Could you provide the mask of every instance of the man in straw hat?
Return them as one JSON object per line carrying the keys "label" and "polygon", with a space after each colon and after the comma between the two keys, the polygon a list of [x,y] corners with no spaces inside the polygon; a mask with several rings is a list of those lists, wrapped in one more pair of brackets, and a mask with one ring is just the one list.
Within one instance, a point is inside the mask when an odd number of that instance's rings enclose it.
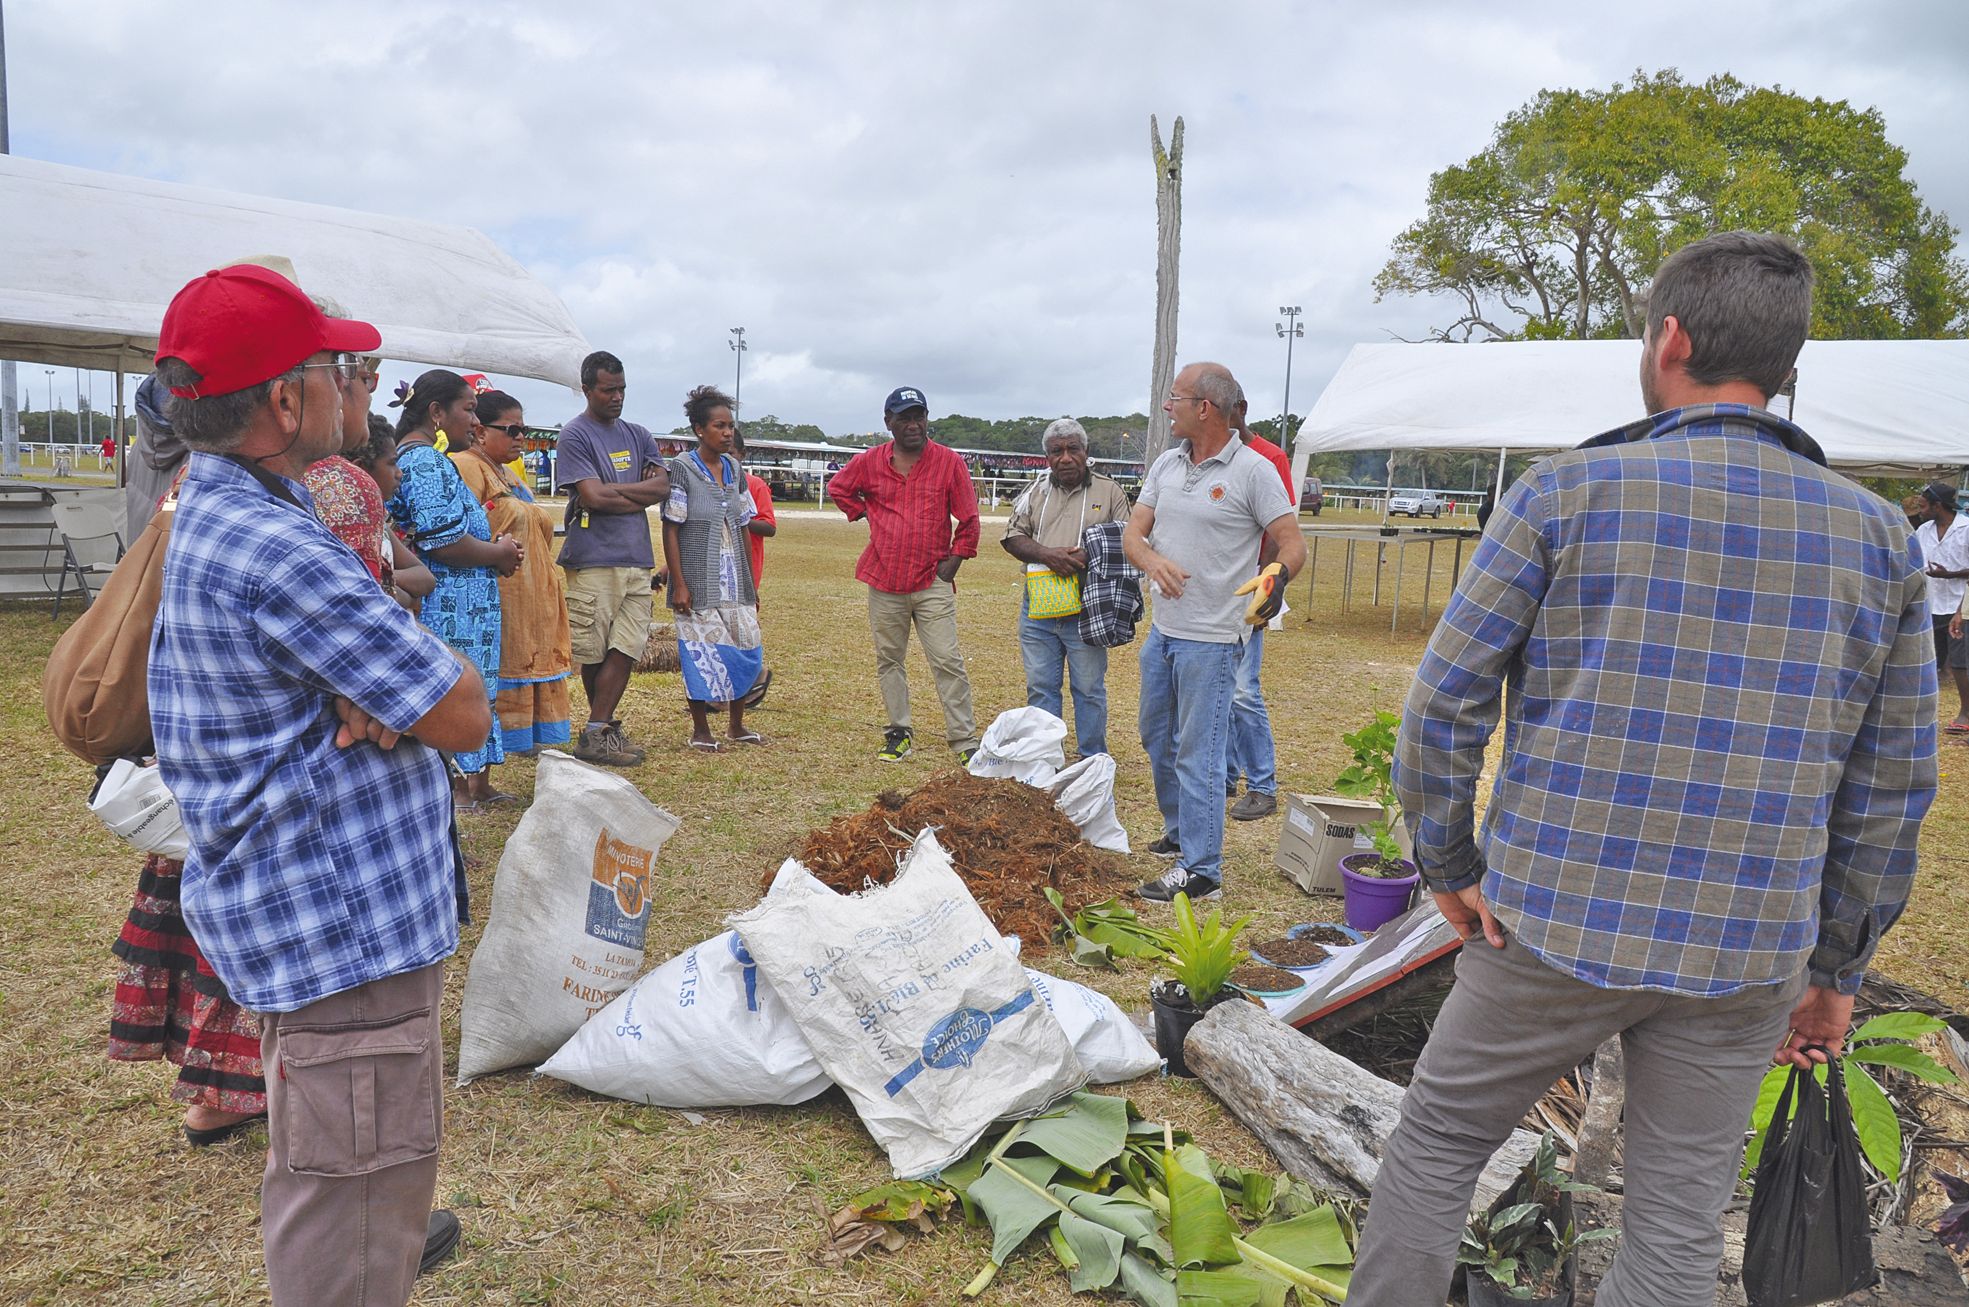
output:
{"label": "man in straw hat", "polygon": [[326,316],[289,278],[258,266],[235,266],[198,276],[174,298],[163,319],[157,363],[174,433],[192,452],[172,531],[147,680],[159,763],[192,842],[183,873],[183,912],[208,960],[239,1004],[262,1015],[270,1142],[261,1196],[268,1280],[275,1303],[404,1304],[418,1270],[456,1245],[457,1218],[432,1211],[440,1133],[442,960],[456,950],[465,892],[441,750],[472,750],[491,730],[488,700],[477,673],[386,596],[356,557],[315,519],[302,478],[307,467],[343,444],[342,412],[380,335],[369,324]]}

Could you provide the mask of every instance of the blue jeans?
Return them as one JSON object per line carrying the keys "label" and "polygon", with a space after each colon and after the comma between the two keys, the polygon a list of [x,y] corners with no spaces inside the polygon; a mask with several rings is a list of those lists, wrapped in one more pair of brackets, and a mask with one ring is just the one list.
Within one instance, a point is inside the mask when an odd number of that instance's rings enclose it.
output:
{"label": "blue jeans", "polygon": [[1250,792],[1276,795],[1275,750],[1274,739],[1260,683],[1265,629],[1262,625],[1252,629],[1244,644],[1238,664],[1232,709],[1226,773],[1227,787],[1234,786],[1242,775]]}
{"label": "blue jeans", "polygon": [[1141,679],[1139,725],[1142,742],[1149,758],[1165,834],[1181,847],[1180,866],[1195,875],[1221,882],[1225,810],[1221,785],[1225,772],[1230,713],[1240,645],[1170,638],[1153,626],[1140,654]]}
{"label": "blue jeans", "polygon": [[1022,601],[1020,644],[1025,674],[1028,706],[1037,707],[1063,718],[1062,677],[1069,673],[1077,751],[1084,757],[1108,752],[1105,736],[1108,714],[1105,687],[1108,651],[1105,647],[1085,643],[1078,634],[1079,616],[1038,619],[1026,615],[1026,602]]}

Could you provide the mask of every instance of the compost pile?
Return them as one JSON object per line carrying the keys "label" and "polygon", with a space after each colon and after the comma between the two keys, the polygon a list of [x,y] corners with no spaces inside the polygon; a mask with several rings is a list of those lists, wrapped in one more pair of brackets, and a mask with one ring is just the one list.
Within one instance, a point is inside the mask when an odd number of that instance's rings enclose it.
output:
{"label": "compost pile", "polygon": [[798,858],[819,879],[837,892],[850,893],[894,880],[898,858],[923,828],[932,827],[973,896],[1001,934],[1018,934],[1028,952],[1043,951],[1061,919],[1043,893],[1049,887],[1061,893],[1067,915],[1124,891],[1135,883],[1124,857],[1086,845],[1075,826],[1044,791],[1015,781],[951,773],[937,776],[909,794],[885,790],[867,811],[844,816],[809,834]]}

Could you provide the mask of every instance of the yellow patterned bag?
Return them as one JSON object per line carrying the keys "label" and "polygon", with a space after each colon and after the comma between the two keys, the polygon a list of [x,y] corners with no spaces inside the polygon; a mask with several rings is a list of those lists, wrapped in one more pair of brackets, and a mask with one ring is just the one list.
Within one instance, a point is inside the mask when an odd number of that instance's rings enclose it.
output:
{"label": "yellow patterned bag", "polygon": [[1079,576],[1061,576],[1045,564],[1029,563],[1026,577],[1027,615],[1035,620],[1077,616],[1082,610],[1081,580]]}

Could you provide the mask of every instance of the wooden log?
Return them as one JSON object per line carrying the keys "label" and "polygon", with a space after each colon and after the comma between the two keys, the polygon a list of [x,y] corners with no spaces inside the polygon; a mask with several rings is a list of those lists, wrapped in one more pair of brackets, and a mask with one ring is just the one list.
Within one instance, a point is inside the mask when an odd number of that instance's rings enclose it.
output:
{"label": "wooden log", "polygon": [[1573,1176],[1578,1182],[1604,1189],[1610,1176],[1619,1141],[1620,1121],[1625,1098],[1624,1054],[1620,1036],[1614,1036],[1605,1041],[1596,1053],[1592,1087],[1581,1122],[1574,1155]]}
{"label": "wooden log", "polygon": [[[1191,1070],[1261,1140],[1287,1171],[1319,1187],[1360,1196],[1370,1193],[1379,1170],[1382,1151],[1398,1119],[1404,1090],[1349,1061],[1250,1003],[1235,1002],[1218,1005],[1188,1034],[1183,1054]],[[1536,1150],[1537,1137],[1516,1129],[1485,1167],[1476,1188],[1471,1210],[1481,1210],[1509,1185]]]}

